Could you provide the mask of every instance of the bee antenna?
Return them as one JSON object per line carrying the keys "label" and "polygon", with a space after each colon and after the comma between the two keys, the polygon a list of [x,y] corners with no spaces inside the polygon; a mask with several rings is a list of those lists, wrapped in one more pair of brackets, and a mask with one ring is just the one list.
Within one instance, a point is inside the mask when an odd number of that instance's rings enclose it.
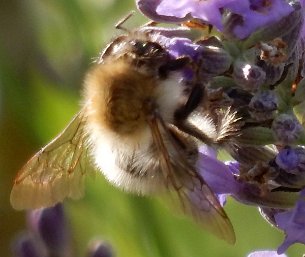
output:
{"label": "bee antenna", "polygon": [[122,26],[125,22],[135,14],[135,11],[133,10],[131,11],[124,17],[120,20],[119,21],[115,26],[116,29],[119,29],[124,31],[129,32],[129,30]]}

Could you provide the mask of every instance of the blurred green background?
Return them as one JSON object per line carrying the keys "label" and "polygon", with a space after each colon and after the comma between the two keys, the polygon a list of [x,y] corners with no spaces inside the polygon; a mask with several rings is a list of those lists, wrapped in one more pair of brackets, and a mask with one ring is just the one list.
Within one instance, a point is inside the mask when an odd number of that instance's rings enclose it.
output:
{"label": "blurred green background", "polygon": [[[11,241],[18,232],[25,228],[25,213],[14,211],[9,205],[9,194],[13,178],[20,167],[31,155],[58,133],[78,110],[83,77],[92,60],[106,43],[121,32],[115,30],[114,24],[136,6],[132,0],[117,1],[113,0],[12,0],[0,2],[0,164],[0,256],[11,256],[10,247]],[[183,257],[188,256],[243,257],[255,249],[275,249],[282,241],[283,235],[264,222],[254,207],[247,207],[230,200],[226,208],[235,228],[237,239],[236,245],[232,246],[203,231],[189,219],[179,216],[159,197],[142,198],[126,194],[111,186],[101,176],[87,181],[87,190],[85,198],[79,201],[66,201],[65,205],[73,234],[76,256],[84,256],[87,243],[92,238],[102,238],[111,243],[118,257]],[[300,257],[305,251],[305,246],[293,246],[287,254],[291,257]],[[146,20],[140,15],[135,15],[126,26],[133,27],[141,24]]]}

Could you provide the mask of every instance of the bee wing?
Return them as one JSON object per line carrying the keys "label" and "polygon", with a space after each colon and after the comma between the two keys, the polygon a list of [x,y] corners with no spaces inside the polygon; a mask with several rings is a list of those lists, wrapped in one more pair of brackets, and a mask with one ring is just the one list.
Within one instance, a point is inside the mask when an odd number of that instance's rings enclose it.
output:
{"label": "bee wing", "polygon": [[[154,142],[160,154],[160,163],[163,174],[166,180],[167,186],[175,191],[182,205],[184,211],[188,214],[192,215],[194,219],[206,229],[223,239],[232,244],[235,242],[235,235],[233,227],[228,217],[214,194],[193,166],[188,162],[166,126],[161,117],[157,115],[156,117],[152,118],[149,122]],[[169,151],[164,142],[169,141],[175,151]]]}
{"label": "bee wing", "polygon": [[84,189],[83,181],[88,161],[87,147],[84,147],[85,141],[84,125],[85,121],[84,111],[83,110],[78,113],[63,131],[53,140],[33,156],[18,173],[15,179],[10,198],[11,204],[15,209],[27,209],[45,207],[51,206],[67,197],[75,199],[79,198],[83,195]]}

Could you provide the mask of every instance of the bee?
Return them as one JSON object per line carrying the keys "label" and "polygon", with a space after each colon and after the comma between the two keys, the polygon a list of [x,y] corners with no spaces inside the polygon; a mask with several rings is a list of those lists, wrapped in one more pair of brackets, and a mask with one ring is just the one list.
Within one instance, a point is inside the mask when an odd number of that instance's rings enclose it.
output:
{"label": "bee", "polygon": [[67,198],[79,199],[83,194],[84,178],[91,172],[87,164],[92,159],[96,167],[112,184],[126,191],[144,195],[164,191],[173,192],[180,201],[184,211],[190,214],[204,227],[223,239],[231,243],[235,242],[235,235],[229,219],[214,194],[197,171],[195,167],[198,156],[198,129],[187,122],[187,118],[200,105],[204,94],[201,85],[195,83],[187,95],[181,81],[181,71],[189,62],[189,57],[172,58],[163,46],[156,40],[157,36],[152,32],[135,32],[120,35],[108,45],[85,76],[83,102],[81,110],[58,136],[33,156],[24,166],[16,176],[10,198],[12,206],[16,209],[37,208],[51,206]]}

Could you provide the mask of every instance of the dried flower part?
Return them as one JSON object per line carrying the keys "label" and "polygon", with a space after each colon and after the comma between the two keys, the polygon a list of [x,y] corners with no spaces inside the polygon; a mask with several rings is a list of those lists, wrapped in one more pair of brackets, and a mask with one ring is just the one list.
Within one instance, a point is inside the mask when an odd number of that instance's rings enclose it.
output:
{"label": "dried flower part", "polygon": [[294,96],[293,100],[298,104],[303,102],[305,98],[305,80],[304,78],[298,83],[293,85],[295,85]]}
{"label": "dried flower part", "polygon": [[275,92],[271,90],[264,90],[256,93],[251,100],[249,104],[250,112],[251,116],[258,121],[265,121],[271,119],[273,119],[277,110],[278,105],[278,101],[277,96]]}
{"label": "dried flower part", "polygon": [[238,61],[234,63],[233,77],[237,85],[238,85],[244,89],[254,92],[257,91],[260,86],[264,83],[266,75],[264,71],[258,66],[246,62],[240,61]]}
{"label": "dried flower part", "polygon": [[285,42],[280,38],[276,38],[269,42],[261,42],[258,47],[261,51],[260,55],[260,59],[266,62],[267,63],[274,65],[278,65],[285,62],[288,58],[287,53],[286,55],[287,47],[287,43]]}
{"label": "dried flower part", "polygon": [[279,144],[286,145],[296,142],[297,140],[301,135],[303,131],[303,127],[302,126],[299,122],[293,115],[289,114],[279,114],[275,119],[272,124],[272,128],[276,138]]}

